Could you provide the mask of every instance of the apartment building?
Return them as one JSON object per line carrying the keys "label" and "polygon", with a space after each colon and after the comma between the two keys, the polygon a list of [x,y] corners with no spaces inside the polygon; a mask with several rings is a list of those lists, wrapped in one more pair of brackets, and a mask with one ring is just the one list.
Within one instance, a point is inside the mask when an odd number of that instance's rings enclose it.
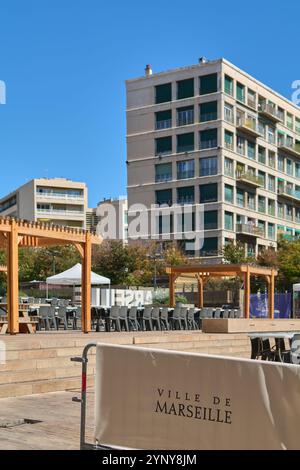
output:
{"label": "apartment building", "polygon": [[[114,198],[104,199],[100,202],[98,204],[96,213],[98,222],[106,221],[108,217],[111,224],[112,232],[114,232],[110,234],[110,238],[118,240],[122,240],[124,243],[128,243],[128,202],[126,197],[121,196],[118,198]],[[105,236],[103,232],[102,231],[102,236]],[[106,225],[104,229],[107,229]]]}
{"label": "apartment building", "polygon": [[28,220],[48,222],[58,225],[85,228],[86,224],[87,198],[87,188],[85,183],[76,182],[63,178],[38,178],[28,182],[0,200],[0,216],[4,217],[9,216]]}
{"label": "apartment building", "polygon": [[[196,209],[201,204],[204,209],[204,242],[200,254],[207,262],[218,261],[223,247],[232,240],[238,240],[244,245],[246,254],[253,255],[268,246],[276,248],[278,237],[294,238],[300,236],[300,108],[248,74],[224,59],[209,61],[201,58],[198,64],[165,72],[153,74],[150,65],[145,68],[145,76],[127,81],[127,157],[129,217],[131,204],[142,203],[149,208],[153,203],[163,207],[178,204],[188,204]],[[164,225],[160,223],[158,230],[161,237]],[[186,241],[181,241],[183,249],[187,248]],[[170,233],[174,236],[171,223]]]}

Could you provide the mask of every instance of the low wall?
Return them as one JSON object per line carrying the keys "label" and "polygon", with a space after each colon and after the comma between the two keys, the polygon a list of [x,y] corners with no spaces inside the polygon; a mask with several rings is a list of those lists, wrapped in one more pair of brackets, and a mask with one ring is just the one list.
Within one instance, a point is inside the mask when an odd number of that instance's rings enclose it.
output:
{"label": "low wall", "polygon": [[300,333],[300,319],[278,319],[274,320],[270,319],[202,319],[202,332],[207,333],[238,333],[263,332],[299,331]]}

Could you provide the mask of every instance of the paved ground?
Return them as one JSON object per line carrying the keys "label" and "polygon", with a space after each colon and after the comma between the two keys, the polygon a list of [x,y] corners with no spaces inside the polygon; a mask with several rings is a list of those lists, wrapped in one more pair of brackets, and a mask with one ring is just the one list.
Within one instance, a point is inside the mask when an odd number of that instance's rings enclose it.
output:
{"label": "paved ground", "polygon": [[[78,390],[63,392],[57,392],[27,396],[12,398],[4,398],[0,399],[0,423],[7,421],[16,421],[23,418],[42,421],[40,423],[19,425],[11,428],[4,428],[0,426],[0,450],[58,450],[79,449],[80,411],[80,404],[71,401],[73,396],[79,396]],[[92,442],[93,424],[93,393],[89,391],[88,396],[89,407],[88,405],[87,423],[90,423],[86,430],[88,442]]]}

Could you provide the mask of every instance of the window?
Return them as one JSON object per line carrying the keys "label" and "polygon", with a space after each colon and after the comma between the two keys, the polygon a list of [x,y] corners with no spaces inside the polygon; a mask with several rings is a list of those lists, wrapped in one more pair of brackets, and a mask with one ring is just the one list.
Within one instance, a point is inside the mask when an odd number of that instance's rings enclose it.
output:
{"label": "window", "polygon": [[267,163],[266,162],[266,149],[264,147],[258,146],[258,161],[263,164]]}
{"label": "window", "polygon": [[291,205],[287,204],[286,205],[286,220],[291,220],[289,221],[293,220],[293,207]]}
{"label": "window", "polygon": [[233,133],[227,130],[225,130],[224,135],[224,140],[225,148],[232,150],[233,150]]}
{"label": "window", "polygon": [[274,224],[268,223],[268,238],[273,240],[275,237],[275,228]]}
{"label": "window", "polygon": [[210,102],[201,104],[200,107],[200,122],[203,122],[215,120],[217,119],[217,101],[213,101],[215,102]]}
{"label": "window", "polygon": [[295,176],[298,178],[300,178],[300,165],[299,163],[295,163]]}
{"label": "window", "polygon": [[189,204],[194,203],[194,187],[192,186],[188,187],[185,187],[177,188],[177,203],[180,204]]}
{"label": "window", "polygon": [[177,99],[183,99],[191,97],[195,96],[194,95],[194,79],[192,78],[190,79],[182,80],[177,82]]}
{"label": "window", "polygon": [[177,135],[177,153],[192,151],[194,150],[194,133],[186,133],[188,134],[183,134]]}
{"label": "window", "polygon": [[233,79],[227,75],[225,75],[224,82],[224,89],[225,93],[231,96],[233,96]]}
{"label": "window", "polygon": [[228,230],[233,230],[233,213],[227,212],[225,212],[225,229]]}
{"label": "window", "polygon": [[189,160],[185,161],[181,161],[177,162],[177,179],[182,179],[193,178],[194,176],[194,160]]}
{"label": "window", "polygon": [[295,132],[298,134],[300,134],[300,120],[299,118],[295,118]]}
{"label": "window", "polygon": [[278,155],[277,168],[279,171],[284,172],[284,157],[282,155]]}
{"label": "window", "polygon": [[244,207],[244,203],[245,195],[244,190],[237,188],[236,191],[236,204],[239,206]]}
{"label": "window", "polygon": [[276,162],[275,152],[269,150],[268,153],[268,163],[271,168],[275,168],[276,164],[275,162]]}
{"label": "window", "polygon": [[155,165],[155,182],[164,182],[172,180],[172,164],[170,163],[164,163],[166,164],[161,164]]}
{"label": "window", "polygon": [[210,184],[200,185],[200,203],[217,202],[218,200],[218,187],[217,183],[212,183]]}
{"label": "window", "polygon": [[236,88],[236,99],[244,103],[245,101],[245,86],[238,82],[237,81]]}
{"label": "window", "polygon": [[209,238],[205,238],[204,241],[203,245],[200,251],[200,255],[203,256],[216,256],[218,253],[218,238],[216,237],[211,237]]}
{"label": "window", "polygon": [[241,155],[245,155],[245,142],[246,142],[244,137],[238,136],[237,137],[237,153]]}
{"label": "window", "polygon": [[159,85],[155,87],[155,103],[157,104],[165,102],[168,102],[172,100],[172,90],[171,83],[166,83],[168,84]]}
{"label": "window", "polygon": [[216,73],[214,74],[210,74],[199,78],[200,82],[200,95],[203,95],[213,93],[218,91],[218,78]]}
{"label": "window", "polygon": [[155,192],[156,196],[156,204],[161,205],[167,205],[171,206],[172,204],[172,189],[168,189],[164,190],[158,190]]}
{"label": "window", "polygon": [[156,126],[155,126],[157,130],[164,129],[172,127],[172,121],[171,110],[166,110],[168,111],[164,111],[156,112],[155,115],[155,122]]}
{"label": "window", "polygon": [[273,126],[268,126],[268,142],[271,144],[275,144],[275,128],[271,127]]}
{"label": "window", "polygon": [[217,157],[209,157],[207,158],[202,158],[199,160],[200,170],[200,176],[209,176],[218,174],[218,161]]}
{"label": "window", "polygon": [[224,171],[226,176],[228,176],[233,177],[234,173],[233,166],[233,160],[230,159],[225,157],[224,164]]}
{"label": "window", "polygon": [[293,175],[293,164],[292,160],[288,159],[286,159],[286,173],[289,175]]}
{"label": "window", "polygon": [[166,137],[164,137],[155,139],[155,154],[158,155],[171,154],[172,152],[172,137],[170,136]]}
{"label": "window", "polygon": [[258,179],[263,188],[266,188],[266,173],[261,171],[258,171]]}
{"label": "window", "polygon": [[268,199],[268,214],[272,216],[275,216],[275,201],[271,199]]}
{"label": "window", "polygon": [[256,209],[255,198],[255,194],[249,192],[248,195],[248,207],[250,210],[254,210]]}
{"label": "window", "polygon": [[[300,208],[298,207],[296,207],[295,210],[295,220],[298,224],[300,221]],[[298,232],[299,234],[299,231]]]}
{"label": "window", "polygon": [[248,158],[253,159],[257,158],[256,157],[256,147],[255,143],[248,141],[247,142],[247,154]]}
{"label": "window", "polygon": [[277,203],[277,217],[283,219],[284,217],[284,205],[282,203],[278,202]]}
{"label": "window", "polygon": [[284,119],[285,113],[283,108],[282,110],[282,108],[278,106],[277,113],[279,119],[284,123]]}
{"label": "window", "polygon": [[264,122],[260,120],[258,120],[258,132],[265,140],[266,136],[266,126]]}
{"label": "window", "polygon": [[275,177],[271,175],[268,175],[268,190],[274,192],[275,192]]}
{"label": "window", "polygon": [[187,107],[177,108],[177,126],[180,126],[192,124],[194,123],[194,109],[195,108],[192,106]]}
{"label": "window", "polygon": [[233,186],[232,186],[225,184],[225,201],[229,203],[233,204],[234,200],[234,190]]}
{"label": "window", "polygon": [[171,214],[165,214],[167,215],[160,214],[160,215],[156,217],[156,233],[161,234],[169,234],[174,231],[173,230],[173,218]]}
{"label": "window", "polygon": [[263,237],[264,239],[265,235],[265,222],[261,220],[258,220],[257,225],[261,233],[261,237]]}
{"label": "window", "polygon": [[230,123],[234,123],[234,110],[233,106],[227,103],[225,103],[224,106],[224,117],[225,121],[229,122]]}
{"label": "window", "polygon": [[218,211],[216,210],[212,210],[214,211],[205,211],[204,214],[204,230],[208,230],[217,229],[218,227]]}
{"label": "window", "polygon": [[262,213],[265,213],[266,211],[266,200],[264,196],[258,196],[258,211]]}
{"label": "window", "polygon": [[256,94],[253,90],[249,89],[248,88],[247,104],[249,107],[256,108]]}
{"label": "window", "polygon": [[200,149],[203,150],[203,149],[216,148],[217,146],[217,129],[208,129],[210,130],[200,131]]}
{"label": "window", "polygon": [[287,113],[286,116],[286,125],[289,129],[293,130],[293,115],[289,113]]}

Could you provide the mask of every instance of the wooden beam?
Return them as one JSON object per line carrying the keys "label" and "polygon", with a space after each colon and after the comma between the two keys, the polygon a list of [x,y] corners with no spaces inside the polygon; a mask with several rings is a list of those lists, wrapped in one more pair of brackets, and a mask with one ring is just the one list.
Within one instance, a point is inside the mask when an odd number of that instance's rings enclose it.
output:
{"label": "wooden beam", "polygon": [[250,271],[249,269],[245,272],[244,277],[244,317],[246,318],[250,318],[250,275]]}
{"label": "wooden beam", "polygon": [[82,244],[78,243],[74,243],[74,245],[78,251],[82,259],[84,258],[84,246]]}
{"label": "wooden beam", "polygon": [[204,303],[203,286],[203,278],[200,276],[197,277],[198,289],[198,306],[199,308],[203,308]]}
{"label": "wooden beam", "polygon": [[268,288],[268,311],[269,309],[268,315],[270,319],[274,319],[274,311],[275,307],[274,302],[275,291],[274,280],[274,274],[272,273],[270,277],[269,275]]}
{"label": "wooden beam", "polygon": [[86,233],[86,238],[84,246],[84,251],[82,261],[82,284],[81,288],[82,304],[82,330],[85,334],[91,331],[91,244],[91,237],[90,233]]}
{"label": "wooden beam", "polygon": [[170,274],[169,277],[169,306],[171,307],[175,307],[175,282],[176,278],[175,278],[174,274]]}
{"label": "wooden beam", "polygon": [[8,262],[7,267],[7,289],[8,311],[8,332],[11,334],[15,334],[19,332],[19,300],[18,277],[18,228],[16,222],[13,220],[11,223],[11,230],[8,236],[7,259]]}

